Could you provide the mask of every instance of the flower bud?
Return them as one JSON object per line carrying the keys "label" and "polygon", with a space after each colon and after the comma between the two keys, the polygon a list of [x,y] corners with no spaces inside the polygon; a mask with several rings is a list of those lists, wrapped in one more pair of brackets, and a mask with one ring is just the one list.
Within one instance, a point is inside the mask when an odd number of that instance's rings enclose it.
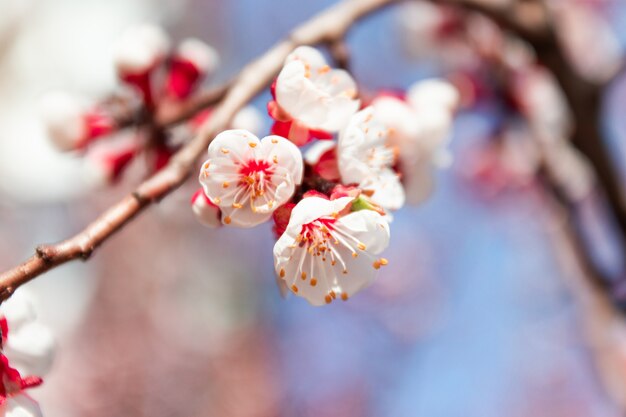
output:
{"label": "flower bud", "polygon": [[115,128],[115,122],[111,116],[96,108],[90,109],[76,98],[61,92],[56,92],[45,95],[41,102],[41,115],[52,143],[60,150],[69,151],[84,148],[94,139],[112,132]]}
{"label": "flower bud", "polygon": [[219,57],[216,51],[211,47],[198,39],[190,38],[185,40],[181,43],[172,57],[166,83],[166,90],[168,95],[177,99],[183,99],[189,96],[204,76],[213,72],[219,63]]}
{"label": "flower bud", "polygon": [[165,57],[169,48],[169,39],[162,29],[156,26],[148,25],[140,25],[129,29],[122,35],[117,44],[114,51],[114,59],[116,70],[120,79],[139,90],[142,95],[147,106],[151,106],[154,104],[150,82],[150,76],[153,71],[162,61]]}
{"label": "flower bud", "polygon": [[133,144],[119,149],[105,151],[95,154],[89,154],[87,162],[88,164],[88,171],[87,175],[91,177],[88,182],[98,185],[108,185],[116,183],[139,151],[137,145]]}
{"label": "flower bud", "polygon": [[192,210],[198,221],[207,227],[214,228],[221,226],[221,211],[218,206],[211,202],[204,192],[202,188],[199,188],[194,194],[191,200]]}

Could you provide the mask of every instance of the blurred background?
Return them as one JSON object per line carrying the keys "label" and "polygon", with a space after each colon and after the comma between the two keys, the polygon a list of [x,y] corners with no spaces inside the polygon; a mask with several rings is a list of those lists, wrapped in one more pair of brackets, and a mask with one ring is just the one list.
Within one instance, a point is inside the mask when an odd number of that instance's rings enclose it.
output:
{"label": "blurred background", "polygon": [[[37,297],[40,318],[54,329],[60,347],[53,371],[32,395],[41,402],[45,416],[224,416],[609,417],[623,414],[604,388],[585,334],[581,310],[570,277],[573,273],[555,247],[555,219],[533,181],[524,150],[512,148],[491,163],[492,138],[525,133],[502,123],[503,104],[488,94],[458,115],[453,142],[454,165],[439,175],[436,192],[423,206],[405,208],[395,215],[391,244],[385,255],[391,261],[374,285],[347,302],[316,309],[297,297],[281,299],[274,282],[270,224],[250,230],[202,228],[194,219],[187,201],[198,185],[192,180],[106,243],[89,262],[64,265],[27,285]],[[59,88],[96,99],[116,89],[111,46],[129,25],[147,22],[162,24],[175,40],[194,35],[217,48],[222,64],[207,85],[224,81],[307,18],[335,2],[331,0],[0,0],[0,269],[6,269],[30,255],[37,243],[57,241],[78,231],[143,177],[141,170],[133,171],[114,187],[93,188],[84,157],[59,153],[49,144],[37,111],[41,94]],[[350,33],[351,69],[357,81],[368,89],[403,88],[427,76],[473,75],[491,89],[491,75],[478,62],[476,54],[456,39],[441,50],[428,44],[427,29],[438,18],[436,12],[411,5],[391,7],[360,23]],[[564,0],[551,2],[563,25],[572,59],[590,77],[604,77],[604,71],[619,65],[626,42],[626,5],[621,1]],[[626,126],[622,113],[626,86],[619,76],[608,89],[603,116],[615,161],[624,161]],[[623,260],[593,195],[584,203],[591,219],[596,254],[608,271],[620,268]],[[271,124],[263,109],[270,96],[268,91],[253,103],[264,115],[265,131]]]}

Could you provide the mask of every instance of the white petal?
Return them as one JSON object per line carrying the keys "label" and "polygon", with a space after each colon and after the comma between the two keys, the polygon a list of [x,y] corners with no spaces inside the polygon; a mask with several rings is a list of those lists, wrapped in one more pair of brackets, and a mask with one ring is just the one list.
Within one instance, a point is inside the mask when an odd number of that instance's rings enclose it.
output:
{"label": "white petal", "polygon": [[293,209],[291,215],[287,230],[291,232],[295,231],[295,234],[299,233],[302,225],[307,224],[321,217],[330,216],[334,213],[339,213],[350,204],[354,199],[351,197],[344,197],[333,200],[329,200],[319,197],[308,197],[300,201]]}
{"label": "white petal", "polygon": [[453,111],[458,105],[460,99],[460,95],[458,91],[453,85],[446,81],[441,79],[427,79],[416,83],[411,86],[407,93],[407,101],[418,111],[434,107],[448,111]]}
{"label": "white petal", "polygon": [[204,196],[198,195],[194,200],[192,204],[192,210],[198,221],[202,224],[206,226],[211,228],[215,228],[221,225],[220,214],[220,209],[214,205],[210,204]]}
{"label": "white petal", "polygon": [[395,172],[389,169],[387,169],[374,176],[371,176],[359,184],[359,188],[366,190],[371,190],[375,193],[369,198],[375,203],[389,210],[398,210],[405,204],[405,192],[398,176]]}
{"label": "white petal", "polygon": [[139,74],[150,69],[156,63],[163,58],[169,47],[169,40],[166,34],[160,27],[146,24],[129,28],[116,43],[114,50],[114,59],[117,70],[123,74]]}
{"label": "white petal", "polygon": [[33,322],[20,327],[15,331],[10,328],[9,335],[4,350],[12,365],[23,375],[34,375],[43,376],[50,370],[54,358],[55,350],[55,341],[52,332],[46,327],[37,322]]}
{"label": "white petal", "polygon": [[340,133],[338,143],[338,153],[339,169],[342,179],[346,183],[359,183],[371,175],[372,175],[372,166],[370,165],[368,157],[374,147],[384,147],[388,132],[387,128],[374,117],[374,109],[370,106],[358,112],[351,118],[349,123],[345,129]]}
{"label": "white petal", "polygon": [[201,73],[210,73],[214,71],[220,63],[219,55],[215,49],[199,39],[193,38],[187,38],[182,41],[178,47],[176,53],[177,56],[194,64]]}
{"label": "white petal", "polygon": [[47,93],[42,99],[40,105],[40,113],[50,139],[57,148],[62,151],[69,151],[77,148],[87,134],[85,122],[83,118],[86,110],[86,106],[78,100],[68,94],[60,92]]}
{"label": "white petal", "polygon": [[260,148],[258,152],[259,157],[265,161],[272,162],[277,161],[278,166],[286,168],[292,179],[295,184],[301,184],[303,173],[303,163],[302,154],[298,147],[288,140],[280,136],[273,135],[262,138]]}
{"label": "white petal", "polygon": [[[222,222],[223,224],[235,226],[243,228],[249,228],[254,227],[267,221],[272,217],[272,211],[264,213],[260,212],[253,212],[248,206],[244,206],[244,208],[239,209],[235,209],[231,207],[222,207]],[[229,221],[225,221],[228,217]]]}
{"label": "white petal", "polygon": [[309,49],[294,51],[295,55],[287,60],[285,65],[277,77],[276,88],[276,98],[279,105],[295,119],[312,129],[319,129],[334,132],[342,128],[348,121],[350,116],[358,109],[359,101],[355,99],[356,93],[356,84],[350,75],[342,70],[332,70],[325,63],[319,52],[307,47]]}
{"label": "white petal", "polygon": [[256,148],[260,144],[260,140],[253,134],[245,130],[237,129],[227,130],[217,135],[209,145],[208,152],[210,158],[223,157],[227,156],[229,159],[244,161],[254,157]]}
{"label": "white petal", "polygon": [[318,49],[308,46],[299,46],[292,52],[286,57],[285,64],[287,64],[296,61],[302,62],[308,65],[313,69],[317,70],[317,69],[326,65],[326,61],[324,57]]}
{"label": "white petal", "polygon": [[26,394],[19,394],[8,398],[2,408],[4,412],[4,417],[42,417],[42,413],[38,403]]}
{"label": "white petal", "polygon": [[367,252],[373,254],[380,254],[389,245],[390,232],[388,224],[380,214],[371,210],[361,210],[349,214],[340,218],[337,223],[349,230],[351,235],[363,243],[366,247]]}

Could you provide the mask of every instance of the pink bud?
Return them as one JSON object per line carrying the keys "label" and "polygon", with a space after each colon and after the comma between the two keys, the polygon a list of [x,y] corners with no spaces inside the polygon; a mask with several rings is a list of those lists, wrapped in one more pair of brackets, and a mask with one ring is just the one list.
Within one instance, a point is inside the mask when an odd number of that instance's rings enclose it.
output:
{"label": "pink bud", "polygon": [[115,66],[120,79],[138,89],[143,96],[146,106],[152,107],[154,103],[150,82],[150,76],[154,69],[162,62],[166,55],[169,48],[169,39],[162,29],[156,26],[148,25],[141,25],[128,29],[119,40],[115,48],[114,55]]}
{"label": "pink bud", "polygon": [[81,149],[88,145],[94,139],[110,133],[115,130],[115,122],[113,118],[100,109],[96,108],[90,109],[77,99],[67,94],[60,92],[48,93],[41,101],[41,114],[50,138],[55,146],[61,150],[66,151]]}
{"label": "pink bud", "polygon": [[190,38],[183,41],[178,47],[171,60],[169,72],[167,77],[166,90],[168,95],[177,99],[183,99],[189,96],[205,75],[213,72],[219,63],[219,57],[216,51],[211,47],[198,39]]}
{"label": "pink bud", "polygon": [[205,194],[203,189],[198,189],[194,194],[191,200],[192,210],[198,221],[207,227],[214,228],[221,226],[221,212],[218,206],[215,205]]}
{"label": "pink bud", "polygon": [[120,178],[130,163],[138,153],[139,149],[137,145],[133,144],[124,147],[120,149],[104,151],[96,154],[88,154],[90,172],[95,178],[94,182],[103,185],[108,185],[116,183]]}

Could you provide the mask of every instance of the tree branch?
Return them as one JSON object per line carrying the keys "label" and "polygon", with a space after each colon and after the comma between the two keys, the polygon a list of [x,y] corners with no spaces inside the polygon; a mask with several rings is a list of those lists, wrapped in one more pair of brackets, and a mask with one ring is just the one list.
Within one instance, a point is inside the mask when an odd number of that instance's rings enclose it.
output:
{"label": "tree branch", "polygon": [[538,60],[555,76],[566,98],[574,119],[574,129],[570,139],[572,144],[587,157],[595,172],[601,194],[605,196],[610,216],[618,228],[622,241],[622,251],[626,254],[626,198],[617,169],[604,140],[601,127],[601,117],[602,101],[605,84],[598,84],[591,82],[578,74],[566,57],[558,38],[553,20],[544,1],[540,0],[520,0],[510,3],[500,3],[489,0],[425,0],[436,4],[460,7],[465,10],[480,13],[491,19],[505,30],[530,44],[536,52]]}
{"label": "tree branch", "polygon": [[[200,129],[200,133],[173,156],[167,166],[138,186],[136,190],[107,210],[81,232],[66,240],[53,245],[40,245],[35,254],[23,263],[5,272],[0,275],[0,301],[4,301],[20,286],[47,271],[75,259],[87,259],[100,245],[151,205],[168,195],[185,181],[193,170],[198,159],[206,150],[213,137],[220,131],[226,128],[236,113],[261,91],[268,86],[279,71],[287,55],[297,46],[332,42],[343,38],[352,25],[365,16],[395,2],[397,0],[345,0],[321,13],[294,30],[286,40],[281,41],[259,58],[247,65],[233,81],[228,89],[215,92],[216,97],[223,93],[223,98],[216,106],[212,115]],[[187,110],[172,116],[164,116],[160,123],[166,126],[180,122],[193,113],[196,108],[192,103]]]}

